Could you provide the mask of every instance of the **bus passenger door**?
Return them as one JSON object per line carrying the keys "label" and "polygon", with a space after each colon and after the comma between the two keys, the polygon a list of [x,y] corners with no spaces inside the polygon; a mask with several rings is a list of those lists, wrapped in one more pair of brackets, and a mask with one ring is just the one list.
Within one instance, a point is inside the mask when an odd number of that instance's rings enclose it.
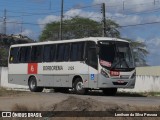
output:
{"label": "bus passenger door", "polygon": [[87,46],[87,49],[86,53],[87,51],[86,55],[87,53],[87,58],[86,62],[88,65],[88,71],[89,73],[88,72],[89,78],[88,76],[89,80],[88,78],[89,82],[89,88],[97,88],[98,86],[98,59],[96,50],[96,46],[94,42],[89,42]]}

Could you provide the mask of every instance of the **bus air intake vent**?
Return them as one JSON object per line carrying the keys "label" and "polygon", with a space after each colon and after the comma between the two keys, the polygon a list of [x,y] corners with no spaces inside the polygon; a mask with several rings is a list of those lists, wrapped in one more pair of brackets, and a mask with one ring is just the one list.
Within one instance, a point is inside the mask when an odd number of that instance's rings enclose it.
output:
{"label": "bus air intake vent", "polygon": [[111,82],[115,85],[125,85],[129,82],[118,83],[120,82]]}

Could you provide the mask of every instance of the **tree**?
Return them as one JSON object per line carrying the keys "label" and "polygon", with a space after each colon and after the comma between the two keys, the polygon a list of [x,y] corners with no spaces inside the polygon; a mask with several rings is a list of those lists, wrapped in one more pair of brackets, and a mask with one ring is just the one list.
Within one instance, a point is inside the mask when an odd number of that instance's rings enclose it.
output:
{"label": "tree", "polygon": [[8,62],[8,49],[4,47],[1,46],[0,49],[0,66],[7,66]]}
{"label": "tree", "polygon": [[[102,26],[101,22],[98,22],[88,18],[76,17],[73,18],[69,20],[64,20],[63,25],[63,39],[67,39],[78,38],[88,37],[92,36],[93,37],[98,37],[102,36]],[[48,24],[47,24],[42,32],[42,34],[40,36],[40,41],[44,41],[48,39],[51,40],[58,40],[59,38],[59,26],[60,22],[53,22]],[[119,26],[118,24],[111,20],[106,20],[106,35],[109,37],[119,37],[120,35],[119,31],[117,30]]]}
{"label": "tree", "polygon": [[109,37],[115,37],[119,38],[120,36],[120,32],[118,31],[119,25],[120,24],[118,24],[113,21],[109,19],[107,19],[106,22],[106,36]]}
{"label": "tree", "polygon": [[7,66],[8,64],[8,57],[9,49],[10,45],[17,44],[27,43],[34,42],[33,40],[25,38],[17,38],[11,35],[11,36],[6,35],[2,34],[0,34],[0,66]]}
{"label": "tree", "polygon": [[137,41],[125,38],[121,38],[127,40],[131,43],[131,47],[133,50],[134,59],[136,63],[136,66],[148,66],[147,62],[146,64],[146,59],[145,59],[148,54],[149,54],[149,50],[148,52],[147,47],[145,43],[140,41]]}

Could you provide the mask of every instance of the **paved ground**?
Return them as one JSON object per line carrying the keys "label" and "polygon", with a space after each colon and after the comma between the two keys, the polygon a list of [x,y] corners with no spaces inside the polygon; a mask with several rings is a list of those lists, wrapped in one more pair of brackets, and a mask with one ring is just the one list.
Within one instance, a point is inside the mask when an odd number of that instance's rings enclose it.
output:
{"label": "paved ground", "polygon": [[67,94],[61,93],[53,93],[55,92],[50,93],[48,92],[38,93],[24,92],[26,93],[22,93],[15,95],[0,96],[0,110],[3,111],[8,111],[12,110],[16,103],[17,104],[23,105],[39,110],[46,110],[46,108],[67,99],[67,98],[72,97],[80,98],[85,100],[88,99],[88,100],[90,99],[101,102],[114,104],[121,105],[142,106],[149,107],[155,106],[156,107],[160,106],[160,97],[145,97],[141,96],[139,97],[135,97],[128,95],[123,95],[123,96],[119,94],[116,96],[104,96],[103,94],[99,93],[94,93],[96,92],[86,95]]}

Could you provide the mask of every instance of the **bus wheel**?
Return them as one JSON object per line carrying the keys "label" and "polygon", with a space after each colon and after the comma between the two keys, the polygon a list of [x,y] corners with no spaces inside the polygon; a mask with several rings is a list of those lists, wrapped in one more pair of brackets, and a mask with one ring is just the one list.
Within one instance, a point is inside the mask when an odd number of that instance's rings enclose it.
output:
{"label": "bus wheel", "polygon": [[115,96],[117,92],[117,88],[105,88],[107,89],[103,89],[103,93],[108,96]]}
{"label": "bus wheel", "polygon": [[36,77],[35,79],[35,77],[31,77],[29,80],[29,83],[28,83],[30,91],[33,92],[42,92],[43,91],[43,87],[37,87]]}
{"label": "bus wheel", "polygon": [[77,78],[75,81],[73,87],[74,85],[74,89],[76,93],[77,94],[81,94],[81,95],[86,93],[86,89],[84,88],[83,87],[83,83],[81,78]]}

